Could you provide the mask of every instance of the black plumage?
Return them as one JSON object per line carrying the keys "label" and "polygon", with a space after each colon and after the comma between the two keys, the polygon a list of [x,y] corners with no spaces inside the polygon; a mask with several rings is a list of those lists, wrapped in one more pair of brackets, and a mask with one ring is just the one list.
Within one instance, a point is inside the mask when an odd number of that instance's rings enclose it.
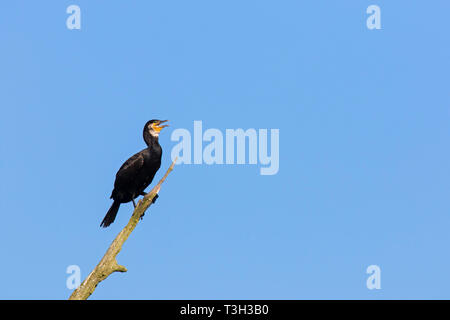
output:
{"label": "black plumage", "polygon": [[136,206],[134,199],[141,195],[146,195],[144,191],[150,184],[161,165],[162,149],[158,141],[159,132],[168,125],[160,125],[168,120],[151,120],[146,123],[143,132],[143,137],[147,147],[131,157],[122,165],[117,173],[111,197],[114,201],[103,220],[101,224],[102,227],[107,227],[114,222],[121,203],[133,202],[134,206]]}

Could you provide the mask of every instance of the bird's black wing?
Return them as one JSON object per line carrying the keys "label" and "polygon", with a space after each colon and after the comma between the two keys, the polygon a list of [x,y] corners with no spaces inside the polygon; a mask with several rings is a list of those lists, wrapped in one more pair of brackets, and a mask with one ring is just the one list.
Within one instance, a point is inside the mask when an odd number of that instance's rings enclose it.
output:
{"label": "bird's black wing", "polygon": [[144,156],[142,152],[139,152],[128,159],[120,168],[116,175],[116,184],[126,184],[131,182],[135,180],[144,164]]}

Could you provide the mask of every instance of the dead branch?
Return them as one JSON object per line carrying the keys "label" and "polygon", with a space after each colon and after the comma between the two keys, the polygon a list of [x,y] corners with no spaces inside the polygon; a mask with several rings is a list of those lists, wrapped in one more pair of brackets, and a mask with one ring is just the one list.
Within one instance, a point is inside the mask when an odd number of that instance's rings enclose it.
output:
{"label": "dead branch", "polygon": [[128,223],[116,237],[97,266],[94,269],[74,292],[70,295],[69,300],[85,300],[92,294],[99,283],[104,280],[110,275],[115,272],[124,272],[128,271],[125,267],[117,263],[116,257],[121,250],[124,243],[136,226],[145,212],[151,205],[154,198],[159,192],[162,184],[173,169],[176,162],[176,158],[163,177],[154,188],[139,201]]}

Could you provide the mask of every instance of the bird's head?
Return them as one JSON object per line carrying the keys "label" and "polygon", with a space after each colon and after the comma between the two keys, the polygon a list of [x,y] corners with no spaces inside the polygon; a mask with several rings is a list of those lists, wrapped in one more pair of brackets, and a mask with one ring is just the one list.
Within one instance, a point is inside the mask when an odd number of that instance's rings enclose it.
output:
{"label": "bird's head", "polygon": [[168,127],[168,124],[161,125],[164,123],[168,121],[169,120],[158,120],[154,119],[147,122],[144,128],[144,133],[147,132],[154,137],[158,137],[160,132],[163,128]]}

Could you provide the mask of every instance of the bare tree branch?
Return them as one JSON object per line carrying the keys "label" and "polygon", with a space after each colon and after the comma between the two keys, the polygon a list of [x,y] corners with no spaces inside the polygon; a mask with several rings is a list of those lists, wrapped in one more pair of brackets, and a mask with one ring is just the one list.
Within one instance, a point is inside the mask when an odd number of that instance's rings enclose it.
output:
{"label": "bare tree branch", "polygon": [[145,212],[153,202],[152,201],[159,192],[162,184],[173,169],[177,159],[175,159],[163,177],[154,188],[139,201],[128,223],[116,237],[99,263],[81,284],[70,296],[68,300],[85,300],[92,294],[99,283],[104,280],[110,275],[115,272],[124,272],[128,271],[125,267],[117,263],[116,257],[121,250],[124,243],[136,226]]}

